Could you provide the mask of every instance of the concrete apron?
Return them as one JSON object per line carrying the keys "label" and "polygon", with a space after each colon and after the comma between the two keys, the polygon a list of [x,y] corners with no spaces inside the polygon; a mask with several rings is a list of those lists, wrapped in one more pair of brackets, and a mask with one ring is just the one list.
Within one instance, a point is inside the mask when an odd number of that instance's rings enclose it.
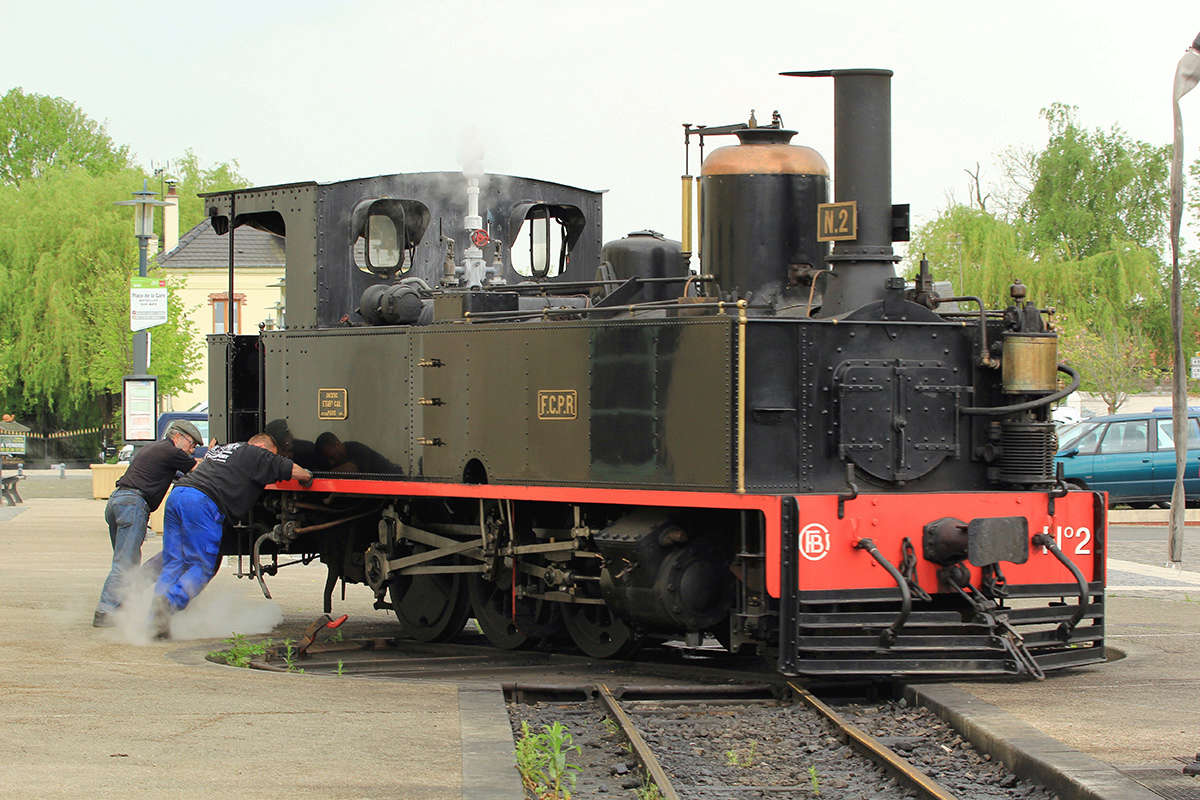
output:
{"label": "concrete apron", "polygon": [[1161,800],[1160,796],[1126,776],[1112,766],[1061,743],[996,706],[978,699],[966,690],[950,685],[911,685],[905,690],[908,701],[928,708],[951,725],[980,752],[988,753],[1003,763],[1018,776],[1043,785],[1062,797],[1077,800]]}
{"label": "concrete apron", "polygon": [[[112,557],[101,500],[31,498],[20,512],[0,518],[0,585],[6,586],[6,613],[0,616],[0,682],[6,698],[0,713],[0,782],[6,796],[51,798],[106,797],[219,796],[234,790],[260,795],[311,793],[322,797],[493,798],[521,797],[507,716],[499,692],[437,684],[254,672],[207,663],[204,652],[222,647],[220,640],[132,644],[120,630],[91,628],[92,611]],[[323,568],[284,569],[271,583],[285,620],[270,636],[298,638],[306,623],[319,614]],[[337,609],[367,627],[387,616],[370,608],[370,592],[350,592]],[[252,597],[258,591],[252,582],[236,581],[224,566],[205,593]],[[161,539],[151,538],[143,548],[144,558],[159,550]]]}

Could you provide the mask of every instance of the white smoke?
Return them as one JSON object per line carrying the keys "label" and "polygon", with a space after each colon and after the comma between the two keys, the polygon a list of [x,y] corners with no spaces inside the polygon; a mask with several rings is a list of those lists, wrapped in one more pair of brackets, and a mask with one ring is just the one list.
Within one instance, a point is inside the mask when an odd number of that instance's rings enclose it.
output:
{"label": "white smoke", "polygon": [[[219,576],[196,596],[186,608],[172,616],[170,622],[170,639],[175,640],[226,638],[235,633],[247,635],[268,633],[283,622],[283,613],[277,602],[263,598],[254,585],[232,585],[220,582]],[[124,591],[120,608],[114,613],[115,629],[122,641],[136,645],[151,644],[150,614],[155,577],[151,570],[137,570]]]}
{"label": "white smoke", "polygon": [[483,175],[483,161],[485,153],[485,143],[481,131],[472,125],[461,134],[458,150],[458,160],[463,173],[467,177],[479,177]]}

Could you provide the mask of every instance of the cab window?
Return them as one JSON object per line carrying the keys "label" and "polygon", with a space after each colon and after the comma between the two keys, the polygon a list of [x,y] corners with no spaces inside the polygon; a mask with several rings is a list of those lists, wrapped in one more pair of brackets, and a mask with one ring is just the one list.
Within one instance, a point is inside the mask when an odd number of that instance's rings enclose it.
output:
{"label": "cab window", "polygon": [[512,264],[515,271],[524,277],[554,277],[562,272],[568,257],[564,224],[552,215],[546,205],[532,208],[525,222],[521,226],[511,247]]}
{"label": "cab window", "polygon": [[1103,438],[1099,452],[1103,454],[1141,452],[1148,450],[1148,420],[1134,420],[1122,422],[1115,422],[1110,424]]}
{"label": "cab window", "polygon": [[[1158,419],[1157,424],[1157,442],[1158,450],[1173,450],[1175,446],[1173,434],[1173,419]],[[1195,418],[1189,418],[1187,426],[1187,448],[1192,449],[1200,447],[1200,422]]]}

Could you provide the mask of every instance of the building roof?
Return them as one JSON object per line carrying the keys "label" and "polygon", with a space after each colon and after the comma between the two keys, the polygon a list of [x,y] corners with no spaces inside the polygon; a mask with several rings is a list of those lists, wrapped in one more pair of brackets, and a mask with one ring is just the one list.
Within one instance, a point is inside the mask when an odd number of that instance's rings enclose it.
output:
{"label": "building roof", "polygon": [[[176,248],[157,257],[158,267],[169,268],[211,268],[228,269],[229,238],[215,233],[210,220],[205,219],[181,237]],[[235,267],[266,267],[283,268],[285,264],[284,238],[280,236],[247,226],[237,227],[235,234]]]}

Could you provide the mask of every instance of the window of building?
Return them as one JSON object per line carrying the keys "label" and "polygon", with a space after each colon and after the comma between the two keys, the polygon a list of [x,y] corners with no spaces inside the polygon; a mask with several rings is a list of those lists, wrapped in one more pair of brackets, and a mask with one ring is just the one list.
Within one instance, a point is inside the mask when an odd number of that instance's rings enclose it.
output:
{"label": "window of building", "polygon": [[[226,326],[228,315],[228,293],[209,294],[209,302],[212,307],[213,319],[213,333],[222,334],[227,332]],[[242,313],[247,297],[241,293],[235,293],[233,307],[233,333],[239,335],[242,331]]]}

